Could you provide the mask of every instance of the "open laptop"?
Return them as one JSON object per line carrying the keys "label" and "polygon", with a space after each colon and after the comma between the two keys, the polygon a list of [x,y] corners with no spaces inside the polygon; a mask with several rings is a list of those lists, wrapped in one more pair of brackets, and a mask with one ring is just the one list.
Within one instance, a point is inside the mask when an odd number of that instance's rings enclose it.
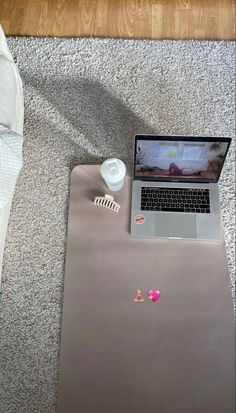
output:
{"label": "open laptop", "polygon": [[220,206],[218,188],[218,182],[229,147],[232,138],[213,137],[160,136],[147,135],[136,135],[134,149],[134,164],[132,190],[131,225],[131,235],[137,237],[160,237],[213,240],[218,240],[222,238]]}

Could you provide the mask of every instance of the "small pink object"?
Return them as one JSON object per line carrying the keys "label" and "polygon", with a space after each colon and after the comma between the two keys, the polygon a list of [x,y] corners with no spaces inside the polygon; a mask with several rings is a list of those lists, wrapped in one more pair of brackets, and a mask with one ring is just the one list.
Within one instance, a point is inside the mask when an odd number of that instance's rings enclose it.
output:
{"label": "small pink object", "polygon": [[138,303],[139,302],[143,302],[144,300],[144,299],[141,293],[141,290],[138,289],[137,292],[137,294],[134,299],[134,302]]}
{"label": "small pink object", "polygon": [[148,293],[149,299],[154,302],[155,302],[160,298],[160,294],[161,295],[159,290],[149,290]]}

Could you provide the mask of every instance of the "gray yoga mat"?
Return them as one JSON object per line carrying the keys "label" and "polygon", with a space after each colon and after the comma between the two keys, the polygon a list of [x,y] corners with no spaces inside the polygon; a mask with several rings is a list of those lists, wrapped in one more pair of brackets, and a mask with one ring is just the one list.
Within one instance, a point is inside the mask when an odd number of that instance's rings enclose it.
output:
{"label": "gray yoga mat", "polygon": [[[109,192],[99,172],[99,166],[78,166],[72,171],[69,213],[62,331],[57,413],[92,413],[99,412],[150,413],[154,411],[182,413],[223,413],[234,413],[234,333],[233,310],[224,242],[217,242],[132,238],[129,233],[130,221],[130,178],[126,177],[125,186],[119,193],[112,193],[121,207],[118,215],[92,203],[94,197]],[[148,299],[147,292],[153,288],[161,291],[160,299],[154,303]],[[138,289],[142,291],[144,302],[135,304],[134,299]]]}

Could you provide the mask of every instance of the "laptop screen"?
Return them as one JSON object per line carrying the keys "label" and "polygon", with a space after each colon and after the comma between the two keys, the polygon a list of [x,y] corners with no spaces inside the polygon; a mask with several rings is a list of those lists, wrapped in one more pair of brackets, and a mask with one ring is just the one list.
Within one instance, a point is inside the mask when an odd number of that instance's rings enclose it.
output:
{"label": "laptop screen", "polygon": [[136,135],[135,140],[134,175],[134,179],[162,181],[193,182],[217,182],[219,178],[227,153],[232,138],[210,138],[188,137],[170,137],[158,136]]}

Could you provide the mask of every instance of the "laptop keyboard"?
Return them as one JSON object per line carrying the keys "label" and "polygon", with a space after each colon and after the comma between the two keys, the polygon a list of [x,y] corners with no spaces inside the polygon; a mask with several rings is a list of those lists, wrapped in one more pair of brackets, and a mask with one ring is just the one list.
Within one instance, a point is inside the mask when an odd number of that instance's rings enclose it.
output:
{"label": "laptop keyboard", "polygon": [[191,189],[181,188],[149,187],[141,187],[141,210],[152,211],[182,212],[197,213],[210,213],[210,204],[209,189]]}

